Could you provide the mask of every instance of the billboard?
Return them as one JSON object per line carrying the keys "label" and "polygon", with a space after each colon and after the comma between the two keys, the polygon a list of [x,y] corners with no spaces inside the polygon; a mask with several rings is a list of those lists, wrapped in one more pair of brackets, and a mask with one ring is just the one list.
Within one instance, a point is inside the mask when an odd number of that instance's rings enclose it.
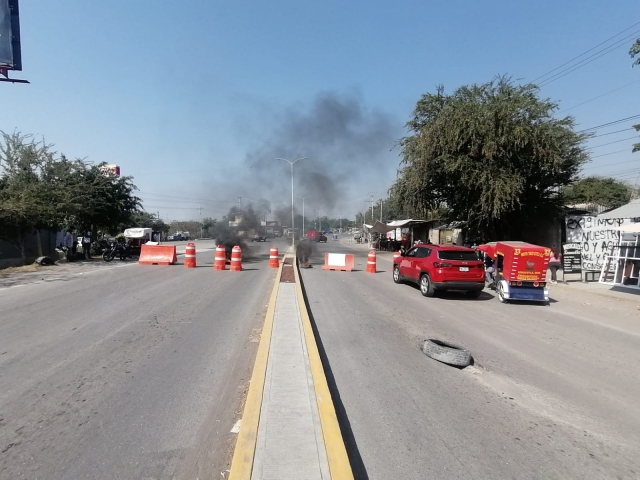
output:
{"label": "billboard", "polygon": [[0,0],[0,69],[22,71],[20,35],[18,0]]}
{"label": "billboard", "polygon": [[120,176],[120,166],[115,164],[108,164],[100,167],[101,172],[102,171],[104,175],[109,176]]}

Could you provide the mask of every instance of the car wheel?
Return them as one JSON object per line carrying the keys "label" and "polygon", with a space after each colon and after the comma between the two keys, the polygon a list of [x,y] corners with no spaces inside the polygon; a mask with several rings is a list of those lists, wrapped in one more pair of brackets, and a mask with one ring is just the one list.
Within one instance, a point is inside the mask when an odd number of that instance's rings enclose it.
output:
{"label": "car wheel", "polygon": [[465,295],[471,298],[478,298],[481,296],[482,292],[482,290],[475,290],[471,291],[467,291]]}
{"label": "car wheel", "polygon": [[435,297],[435,290],[431,282],[428,274],[423,274],[420,279],[420,290],[423,296],[428,297]]}
{"label": "car wheel", "polygon": [[395,265],[393,271],[393,279],[394,283],[400,283],[400,277],[399,266],[397,265]]}
{"label": "car wheel", "polygon": [[502,283],[498,283],[496,290],[498,298],[501,303],[507,303],[507,299],[504,296],[503,286]]}

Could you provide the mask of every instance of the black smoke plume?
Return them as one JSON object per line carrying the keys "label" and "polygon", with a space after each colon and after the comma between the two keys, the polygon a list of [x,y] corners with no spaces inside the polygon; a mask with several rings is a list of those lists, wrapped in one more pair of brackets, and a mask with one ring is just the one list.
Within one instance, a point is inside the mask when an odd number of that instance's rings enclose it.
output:
{"label": "black smoke plume", "polygon": [[[321,215],[345,214],[362,208],[364,199],[368,192],[376,191],[379,197],[385,196],[386,189],[393,182],[398,162],[397,155],[391,152],[395,141],[401,134],[401,125],[394,123],[389,115],[379,110],[367,108],[358,96],[328,92],[317,95],[311,102],[282,110],[271,117],[263,134],[264,140],[247,153],[243,165],[233,179],[216,189],[216,195],[224,194],[232,198],[242,195],[252,199],[266,198],[272,203],[271,219],[278,213],[281,221],[288,226],[291,216],[291,168],[289,164],[275,158],[285,158],[292,161],[301,157],[309,157],[294,164],[294,192],[296,196],[307,197],[305,216],[312,219],[321,210]],[[301,199],[294,198],[296,214],[302,214]]]}

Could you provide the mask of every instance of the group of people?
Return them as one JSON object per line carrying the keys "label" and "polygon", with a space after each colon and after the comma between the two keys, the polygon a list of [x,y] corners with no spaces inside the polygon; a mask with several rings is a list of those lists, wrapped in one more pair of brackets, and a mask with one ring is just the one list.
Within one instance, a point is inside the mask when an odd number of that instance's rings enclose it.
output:
{"label": "group of people", "polygon": [[91,258],[90,247],[91,249],[91,234],[87,232],[81,236],[74,235],[71,230],[68,230],[63,233],[62,232],[58,234],[57,243],[57,247],[64,251],[67,260],[71,262],[78,251],[78,247],[80,247],[85,258]]}

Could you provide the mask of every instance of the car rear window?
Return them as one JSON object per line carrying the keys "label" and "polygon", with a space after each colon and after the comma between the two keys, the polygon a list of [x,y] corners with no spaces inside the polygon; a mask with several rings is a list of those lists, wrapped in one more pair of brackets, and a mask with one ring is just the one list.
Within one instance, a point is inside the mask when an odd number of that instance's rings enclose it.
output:
{"label": "car rear window", "polygon": [[472,261],[478,261],[478,257],[476,253],[472,251],[470,252],[453,250],[449,251],[445,250],[439,250],[438,253],[438,258],[444,260]]}

